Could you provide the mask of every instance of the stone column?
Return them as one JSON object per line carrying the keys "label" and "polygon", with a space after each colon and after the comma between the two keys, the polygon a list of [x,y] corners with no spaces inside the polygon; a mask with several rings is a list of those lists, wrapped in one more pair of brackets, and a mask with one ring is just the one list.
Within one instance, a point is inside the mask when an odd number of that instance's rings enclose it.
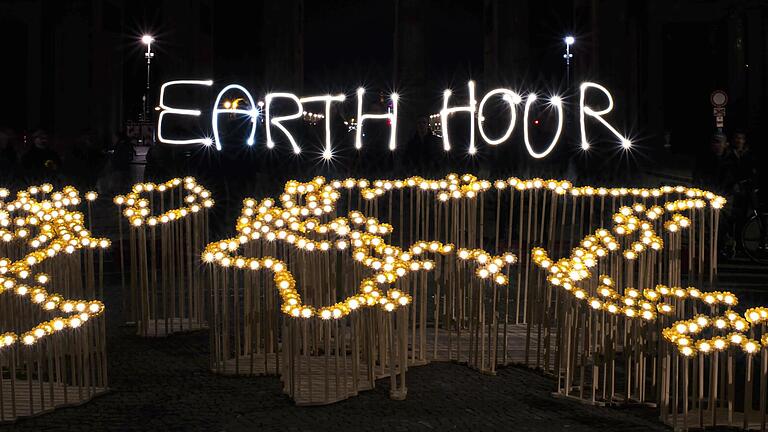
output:
{"label": "stone column", "polygon": [[427,51],[424,16],[427,17],[429,2],[417,0],[395,0],[395,31],[393,37],[393,82],[396,88],[403,88],[408,89],[408,103],[399,106],[398,135],[398,141],[407,140],[414,131],[415,117],[429,115],[430,99],[430,85],[426,81],[426,64],[425,60]]}
{"label": "stone column", "polygon": [[296,94],[302,94],[304,79],[303,73],[304,53],[304,0],[284,0],[282,1],[268,1],[263,3],[263,12],[261,24],[261,36],[264,53],[263,57],[264,81],[274,90],[290,91]]}

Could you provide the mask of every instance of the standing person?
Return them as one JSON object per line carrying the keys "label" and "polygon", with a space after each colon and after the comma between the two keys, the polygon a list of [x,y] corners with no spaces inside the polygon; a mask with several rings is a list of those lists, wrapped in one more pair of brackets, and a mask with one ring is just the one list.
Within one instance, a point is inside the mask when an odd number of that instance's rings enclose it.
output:
{"label": "standing person", "polygon": [[96,187],[98,178],[104,167],[104,157],[102,152],[96,144],[96,140],[94,134],[90,131],[86,131],[78,137],[70,153],[72,157],[68,160],[67,167],[69,172],[68,177],[71,181],[75,182],[81,190],[91,190]]}
{"label": "standing person", "polygon": [[733,163],[732,168],[733,170],[732,175],[737,185],[748,182],[753,183],[757,175],[757,165],[752,151],[747,140],[747,133],[741,130],[737,130],[733,135],[729,150]]}
{"label": "standing person", "polygon": [[[725,134],[716,134],[711,138],[709,151],[701,153],[697,160],[693,175],[694,184],[700,187],[725,196],[731,203],[735,183],[733,174],[734,168],[734,163]],[[735,216],[731,206],[727,206],[721,213],[718,240],[719,253],[726,259],[735,255],[736,242],[735,231]]]}
{"label": "standing person", "polygon": [[18,158],[15,143],[15,135],[11,129],[4,128],[0,130],[0,187],[7,187],[13,182],[17,170]]}
{"label": "standing person", "polygon": [[733,173],[733,158],[729,151],[729,144],[725,135],[721,134],[715,134],[710,141],[709,151],[702,152],[697,159],[693,173],[693,180],[695,185],[722,194],[727,194],[731,192],[734,184]]}
{"label": "standing person", "polygon": [[22,165],[25,171],[27,182],[31,184],[35,182],[52,182],[58,178],[59,172],[62,164],[61,159],[58,153],[49,147],[48,135],[44,130],[39,129],[31,134],[30,138],[32,145],[28,151],[22,157]]}
{"label": "standing person", "polygon": [[442,164],[445,155],[442,149],[442,144],[438,138],[433,135],[429,127],[429,120],[425,117],[421,117],[417,120],[415,131],[413,135],[406,144],[406,148],[402,153],[403,160],[401,164],[402,168],[410,175],[417,175],[425,177],[430,177],[436,175]]}
{"label": "standing person", "polygon": [[179,174],[178,171],[176,155],[172,145],[160,144],[160,143],[149,147],[146,157],[146,163],[143,177],[144,181],[161,182]]}
{"label": "standing person", "polygon": [[121,171],[128,171],[131,163],[133,160],[136,154],[133,141],[128,135],[123,132],[120,132],[115,139],[114,150],[112,158],[112,164],[114,169]]}
{"label": "standing person", "polygon": [[127,190],[134,182],[130,172],[131,164],[136,154],[133,140],[124,130],[113,134],[113,148],[109,162],[110,168],[107,173],[109,180],[109,184],[108,188],[113,191]]}
{"label": "standing person", "polygon": [[[728,167],[731,171],[729,175],[733,179],[732,195],[731,208],[736,238],[738,238],[746,222],[749,211],[758,204],[754,193],[758,185],[758,166],[754,155],[750,148],[745,130],[736,130],[732,136],[731,144],[728,152],[731,163]],[[742,246],[739,241],[738,247]]]}

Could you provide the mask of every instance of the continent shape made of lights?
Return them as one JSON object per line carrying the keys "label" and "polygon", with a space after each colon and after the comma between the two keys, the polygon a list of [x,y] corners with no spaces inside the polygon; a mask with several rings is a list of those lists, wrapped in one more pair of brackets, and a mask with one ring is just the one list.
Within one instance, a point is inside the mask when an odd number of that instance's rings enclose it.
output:
{"label": "continent shape made of lights", "polygon": [[[101,300],[104,290],[104,251],[111,245],[108,239],[95,237],[91,234],[93,202],[99,197],[96,192],[87,192],[82,200],[78,191],[70,185],[56,191],[49,183],[19,191],[9,202],[10,191],[0,188],[0,368],[3,372],[0,384],[0,424],[23,417],[36,415],[67,405],[83,403],[107,391],[106,332],[104,319],[95,319],[103,315],[105,307]],[[87,205],[87,214],[76,210],[78,205]]]}
{"label": "continent shape made of lights", "polygon": [[[0,348],[7,347],[18,341],[26,345],[33,345],[46,336],[70,328],[78,328],[90,318],[102,314],[104,309],[103,303],[95,300],[71,300],[57,294],[48,292],[44,287],[51,279],[46,273],[34,273],[34,268],[62,253],[69,255],[82,248],[107,248],[111,245],[109,239],[92,237],[90,232],[84,227],[85,221],[82,213],[66,209],[82,202],[75,188],[69,186],[55,192],[50,184],[33,186],[24,191],[19,191],[14,202],[4,203],[0,210],[0,238],[6,243],[16,240],[27,240],[31,251],[16,261],[0,257],[0,295],[9,292],[40,306],[45,311],[58,311],[71,315],[39,323],[20,336],[10,331],[0,334]],[[50,199],[37,199],[36,195],[52,193]],[[89,192],[86,197],[93,201],[96,197],[95,192]],[[30,286],[27,282],[31,277],[37,285]],[[0,195],[6,197],[9,193],[5,190]],[[24,215],[13,216],[17,211]]]}

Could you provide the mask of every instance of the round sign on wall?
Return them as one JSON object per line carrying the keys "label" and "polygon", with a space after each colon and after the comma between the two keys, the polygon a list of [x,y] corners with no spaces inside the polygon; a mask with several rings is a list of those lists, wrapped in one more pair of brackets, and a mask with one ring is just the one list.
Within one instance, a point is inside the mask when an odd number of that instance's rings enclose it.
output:
{"label": "round sign on wall", "polygon": [[722,107],[726,105],[728,101],[728,97],[726,92],[721,90],[717,90],[712,92],[710,99],[713,106],[716,107]]}

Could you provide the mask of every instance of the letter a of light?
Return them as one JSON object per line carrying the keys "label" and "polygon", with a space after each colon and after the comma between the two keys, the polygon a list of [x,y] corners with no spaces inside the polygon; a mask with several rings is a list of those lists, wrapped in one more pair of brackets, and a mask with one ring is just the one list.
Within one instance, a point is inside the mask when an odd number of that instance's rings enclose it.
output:
{"label": "letter a of light", "polygon": [[[593,117],[599,121],[619,139],[623,148],[628,149],[632,144],[630,140],[622,135],[602,117],[613,109],[613,101],[612,97],[606,88],[598,84],[590,82],[583,82],[580,87],[580,119],[581,145],[582,149],[588,149],[590,145],[586,137],[586,128],[585,121],[587,115]],[[594,88],[600,90],[608,98],[608,106],[601,110],[595,110],[585,104],[585,94],[589,88]]]}
{"label": "letter a of light", "polygon": [[459,112],[466,112],[470,113],[470,132],[469,153],[472,154],[476,153],[475,140],[475,114],[477,102],[475,98],[475,85],[474,81],[468,81],[468,91],[469,105],[449,108],[448,103],[452,94],[451,90],[444,90],[444,101],[443,108],[440,112],[443,143],[445,151],[449,151],[451,147],[448,135],[448,119],[449,115]]}
{"label": "letter a of light", "polygon": [[397,125],[397,110],[399,97],[397,93],[393,93],[389,96],[393,107],[391,113],[381,114],[363,114],[363,98],[365,91],[363,88],[358,88],[357,93],[358,104],[357,105],[357,121],[356,130],[355,149],[362,149],[362,129],[364,120],[371,119],[389,119],[391,127],[389,145],[389,149],[394,151],[396,149]]}
{"label": "letter a of light", "polygon": [[330,111],[332,102],[336,101],[341,102],[345,100],[345,95],[341,94],[335,96],[331,95],[306,97],[300,99],[301,103],[321,102],[325,102],[325,148],[322,154],[322,157],[327,160],[331,159],[333,154],[332,149],[331,129],[330,125],[331,115]]}
{"label": "letter a of light", "polygon": [[[272,139],[271,126],[273,125],[280,129],[287,137],[292,147],[295,154],[299,154],[302,151],[291,134],[281,123],[283,121],[297,119],[301,117],[303,113],[303,109],[301,101],[296,95],[289,93],[270,93],[265,96],[265,111],[267,148],[274,148],[275,144]],[[274,98],[287,98],[293,100],[297,106],[297,111],[295,114],[283,116],[279,116],[272,118],[271,113],[271,103]]]}
{"label": "letter a of light", "polygon": [[161,86],[159,104],[161,111],[158,118],[158,127],[157,125],[158,140],[163,143],[172,144],[197,144],[212,145],[211,138],[179,139],[170,139],[163,136],[162,131],[163,121],[166,115],[173,114],[183,116],[193,116],[197,117],[201,115],[201,110],[175,108],[167,106],[164,99],[166,89],[171,86],[180,85],[201,85],[211,87],[214,81],[211,80],[178,80],[166,82]]}
{"label": "letter a of light", "polygon": [[539,159],[547,156],[553,149],[559,140],[563,126],[563,109],[561,97],[555,96],[550,99],[550,105],[555,107],[558,113],[558,122],[557,129],[553,138],[546,150],[540,153],[535,152],[530,142],[529,135],[529,114],[531,105],[538,99],[535,94],[532,93],[527,96],[524,113],[524,141],[529,154],[533,157]]}
{"label": "letter a of light", "polygon": [[[247,145],[253,145],[256,128],[256,123],[259,113],[253,98],[246,88],[236,84],[231,84],[222,89],[215,100],[212,112],[212,126],[215,144],[217,150],[222,150],[219,133],[218,120],[220,113],[241,114],[248,115],[252,124],[249,136],[247,140]],[[225,93],[233,88],[241,91],[247,99],[251,108],[246,110],[237,108],[221,109],[219,107],[221,99]]]}

